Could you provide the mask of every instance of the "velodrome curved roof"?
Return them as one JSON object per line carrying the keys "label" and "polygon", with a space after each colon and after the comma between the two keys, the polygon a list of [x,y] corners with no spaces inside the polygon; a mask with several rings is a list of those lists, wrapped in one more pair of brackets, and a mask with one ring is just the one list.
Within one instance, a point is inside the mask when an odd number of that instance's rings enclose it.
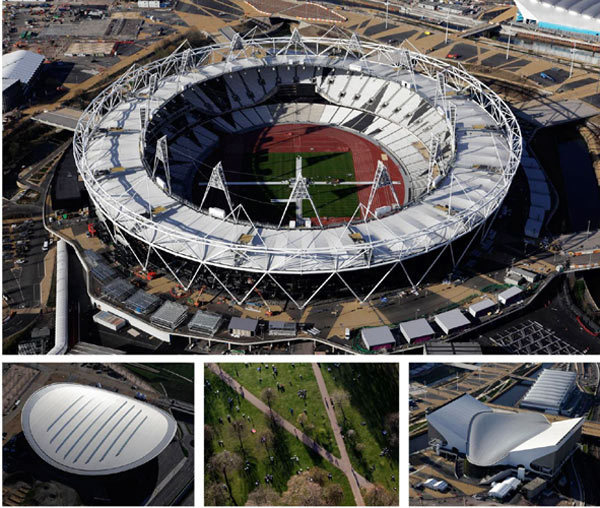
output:
{"label": "velodrome curved roof", "polygon": [[[148,69],[132,69],[95,100],[82,116],[74,137],[75,159],[89,194],[100,214],[137,239],[160,250],[210,266],[253,272],[304,274],[348,271],[389,264],[436,249],[471,231],[494,212],[505,197],[521,157],[521,139],[518,125],[508,107],[490,90],[463,71],[420,54],[364,42],[359,54],[351,40],[294,37],[252,40],[236,52],[229,44],[202,48],[153,63]],[[332,84],[313,72],[328,66],[347,70],[346,83],[335,83],[328,88],[347,87],[361,93],[360,104],[355,99],[358,94],[330,95],[331,103],[314,112],[315,123],[328,124],[361,112],[359,105],[389,85],[390,101],[383,101],[363,135],[375,138],[391,152],[398,154],[405,167],[414,168],[414,181],[428,190],[399,211],[371,220],[354,220],[350,225],[291,229],[215,217],[181,202],[149,175],[143,158],[147,148],[140,118],[161,114],[163,105],[181,93],[196,110],[210,103],[210,97],[195,98],[201,91],[198,84],[218,76],[227,76],[239,86],[237,95],[227,88],[224,92],[237,107],[227,113],[229,126],[216,119],[222,129],[236,132],[274,122],[268,107],[255,102],[260,98],[258,70],[278,69],[280,84],[313,83],[315,78],[319,86]],[[426,184],[429,167],[428,146],[436,129],[448,140],[449,123],[441,105],[456,113],[455,149],[444,149],[438,163],[452,165],[433,185]],[[172,127],[173,144],[169,150],[173,175],[185,156],[195,158],[192,139],[176,136],[181,127]],[[210,143],[217,136],[201,126],[189,134]],[[447,76],[444,97],[438,95],[438,73]],[[290,104],[289,121],[299,122],[295,104]],[[180,111],[164,113],[177,115],[178,125],[189,120]],[[255,90],[252,101],[245,98],[250,87]],[[410,120],[418,115],[421,119],[410,126]],[[251,236],[251,241],[240,242],[240,238]],[[261,58],[249,56],[266,52]],[[201,66],[206,60],[218,62]],[[364,239],[356,243],[352,236]]]}
{"label": "velodrome curved roof", "polygon": [[24,435],[31,446],[41,458],[58,469],[80,475],[108,475],[128,470],[143,464],[155,457],[170,443],[178,426],[170,414],[149,404],[102,388],[70,383],[58,383],[45,386],[33,393],[23,406],[21,419]]}
{"label": "velodrome curved roof", "polygon": [[44,56],[34,52],[25,50],[18,50],[2,56],[2,75],[3,79],[13,79],[21,81],[25,85],[27,85],[38,69],[44,60]]}

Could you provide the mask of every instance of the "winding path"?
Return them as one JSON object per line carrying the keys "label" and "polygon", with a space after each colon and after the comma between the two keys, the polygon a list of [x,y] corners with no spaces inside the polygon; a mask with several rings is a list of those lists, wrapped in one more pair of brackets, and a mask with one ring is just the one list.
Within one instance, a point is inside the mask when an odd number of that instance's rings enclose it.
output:
{"label": "winding path", "polygon": [[[346,475],[354,496],[357,505],[361,506],[365,504],[360,491],[360,487],[367,487],[371,485],[369,481],[353,470],[347,453],[335,415],[330,413],[329,404],[324,404],[342,457],[340,460],[276,412],[270,410],[268,406],[234,379],[217,364],[209,363],[208,367],[212,372],[249,402],[266,415],[273,413],[282,427],[299,439],[309,448],[340,470]],[[313,370],[316,369],[315,374],[324,402],[328,397],[325,384],[317,364],[313,364]]]}

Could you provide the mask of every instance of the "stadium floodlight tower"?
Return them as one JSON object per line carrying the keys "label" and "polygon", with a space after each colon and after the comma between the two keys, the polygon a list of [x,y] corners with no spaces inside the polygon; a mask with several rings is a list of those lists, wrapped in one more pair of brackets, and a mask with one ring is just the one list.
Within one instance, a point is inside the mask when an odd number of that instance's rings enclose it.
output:
{"label": "stadium floodlight tower", "polygon": [[302,208],[302,204],[304,200],[309,200],[320,226],[323,227],[319,214],[308,189],[308,180],[302,175],[302,158],[299,154],[296,158],[296,174],[292,184],[292,189],[289,197],[286,201],[286,205],[278,225],[278,229],[280,228],[283,222],[290,204],[295,201],[296,205],[296,221],[303,221]]}
{"label": "stadium floodlight tower", "polygon": [[[418,287],[446,251],[452,253],[461,237],[459,263],[473,241],[490,226],[507,194],[521,159],[522,139],[516,117],[496,93],[464,70],[408,48],[406,44],[396,47],[360,39],[357,35],[339,37],[330,30],[320,37],[306,37],[297,30],[282,37],[237,36],[231,41],[196,48],[182,47],[163,59],[131,68],[92,101],[79,120],[73,142],[75,162],[93,206],[109,235],[138,260],[160,264],[186,290],[209,281],[220,286],[239,305],[254,294],[249,282],[304,309],[331,280],[340,290],[340,280],[358,300],[365,303],[392,273],[401,269],[413,288]],[[287,181],[233,181],[232,175],[250,175],[247,166],[236,161],[240,153],[227,154],[226,141],[273,129],[290,130],[286,124],[294,124],[306,141],[320,129],[337,129],[336,136],[323,136],[318,145],[333,153],[333,144],[351,153],[350,165],[325,182],[318,178],[323,158],[310,166],[298,158],[295,178]],[[201,208],[211,202],[210,189],[223,191],[230,212],[226,214],[208,214]],[[371,149],[367,165],[354,160],[354,144],[336,139],[361,138]],[[283,224],[294,202],[300,224]],[[311,223],[302,218],[302,203],[311,202]],[[389,213],[374,214],[374,206],[390,207]],[[212,169],[210,176],[197,170],[201,165]],[[283,215],[273,201],[286,204]],[[288,153],[306,154],[295,145]],[[275,146],[261,137],[262,146]],[[361,190],[370,183],[370,195]]]}

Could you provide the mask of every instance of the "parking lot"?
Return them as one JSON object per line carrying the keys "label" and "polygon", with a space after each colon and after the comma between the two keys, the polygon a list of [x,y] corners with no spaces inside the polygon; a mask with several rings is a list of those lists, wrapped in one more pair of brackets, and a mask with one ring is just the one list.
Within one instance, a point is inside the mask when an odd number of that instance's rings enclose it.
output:
{"label": "parking lot", "polygon": [[12,308],[31,308],[40,306],[40,283],[44,275],[44,258],[46,253],[42,248],[45,241],[49,239],[49,235],[43,227],[41,220],[30,220],[3,225],[3,276],[4,286],[3,293]]}

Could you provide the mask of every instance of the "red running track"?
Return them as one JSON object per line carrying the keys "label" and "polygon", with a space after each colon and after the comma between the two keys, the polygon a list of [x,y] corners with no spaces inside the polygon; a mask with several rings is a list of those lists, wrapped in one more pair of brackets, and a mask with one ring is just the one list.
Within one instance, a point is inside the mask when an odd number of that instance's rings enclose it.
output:
{"label": "red running track", "polygon": [[[225,167],[234,168],[240,164],[244,153],[261,151],[291,153],[296,152],[352,152],[356,181],[372,181],[376,170],[378,160],[383,159],[393,181],[402,182],[393,186],[400,204],[404,203],[405,187],[404,180],[399,168],[382,148],[362,137],[338,128],[311,124],[283,124],[252,131],[241,135],[237,134],[229,136],[222,145],[223,149],[223,162]],[[379,189],[375,197],[372,210],[384,206],[389,206],[395,203],[390,189]],[[367,206],[371,188],[370,184],[358,187],[358,198],[363,205]]]}

